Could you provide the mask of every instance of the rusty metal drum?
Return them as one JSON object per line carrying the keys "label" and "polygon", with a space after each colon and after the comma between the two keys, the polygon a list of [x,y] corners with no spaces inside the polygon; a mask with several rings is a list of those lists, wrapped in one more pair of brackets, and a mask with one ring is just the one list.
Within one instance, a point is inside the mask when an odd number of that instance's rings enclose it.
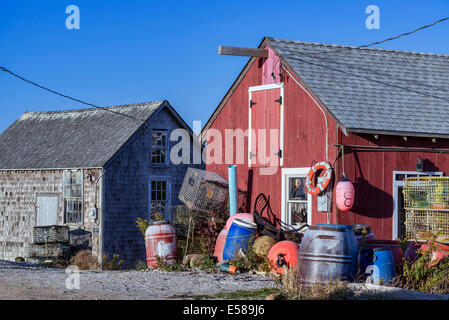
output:
{"label": "rusty metal drum", "polygon": [[336,280],[351,281],[355,278],[357,271],[357,242],[353,230],[348,227],[326,226],[310,226],[304,235],[300,248],[298,266],[299,264],[299,281],[304,284],[315,283],[321,283]]}
{"label": "rusty metal drum", "polygon": [[151,223],[147,229],[145,235],[146,252],[147,264],[149,268],[153,268],[157,267],[158,258],[164,261],[164,263],[170,264],[175,263],[177,258],[176,237],[176,231],[168,222],[164,221],[157,221]]}

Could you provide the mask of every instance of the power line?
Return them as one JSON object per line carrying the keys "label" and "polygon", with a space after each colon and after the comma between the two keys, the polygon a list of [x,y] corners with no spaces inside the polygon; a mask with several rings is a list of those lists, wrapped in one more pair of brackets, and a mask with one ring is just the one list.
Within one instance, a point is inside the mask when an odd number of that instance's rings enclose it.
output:
{"label": "power line", "polygon": [[[436,21],[432,23],[418,28],[412,31],[400,34],[396,36],[392,37],[379,41],[355,47],[345,46],[347,47],[341,47],[335,50],[315,52],[300,52],[299,54],[302,56],[310,56],[318,54],[327,54],[349,49],[357,49],[370,47],[375,45],[384,43],[393,40],[397,39],[401,37],[409,35],[433,26],[444,21],[449,20],[449,16]],[[281,60],[281,56],[286,57],[291,57],[292,55],[285,54],[287,55],[280,55],[278,59],[274,65],[273,64],[272,73],[273,73],[276,66]],[[281,42],[284,49],[286,49],[285,44]],[[295,53],[295,57],[296,55],[299,53]]]}
{"label": "power line", "polygon": [[[432,23],[418,28],[412,31],[411,31],[404,33],[379,41],[355,47],[357,49],[369,47],[380,44],[397,39],[404,36],[410,35],[417,32],[433,26],[444,21],[449,20],[449,16],[444,18],[440,19]],[[354,47],[346,46],[348,47],[342,47],[332,51],[316,52],[301,53],[301,55],[308,55],[321,54],[326,53],[324,54],[336,52],[346,49],[354,49]]]}
{"label": "power line", "polygon": [[4,67],[0,66],[0,68],[2,71],[6,72],[19,79],[33,85],[49,92],[60,96],[71,100],[76,102],[91,106],[95,108],[99,109],[119,115],[127,117],[131,119],[136,122],[139,126],[141,125],[140,121],[141,121],[146,124],[146,120],[136,118],[130,115],[119,112],[103,107],[92,104],[72,97],[61,93],[54,90],[50,89],[35,82],[27,79],[19,75]]}

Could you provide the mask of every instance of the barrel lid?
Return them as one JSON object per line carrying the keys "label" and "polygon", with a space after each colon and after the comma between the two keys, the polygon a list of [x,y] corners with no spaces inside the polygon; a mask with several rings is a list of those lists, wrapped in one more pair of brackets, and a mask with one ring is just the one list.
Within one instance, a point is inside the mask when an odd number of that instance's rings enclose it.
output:
{"label": "barrel lid", "polygon": [[316,225],[314,226],[309,226],[308,230],[315,230],[332,231],[345,232],[350,231],[346,228],[342,227],[329,226],[323,225]]}
{"label": "barrel lid", "polygon": [[390,251],[390,248],[386,247],[375,247],[377,248],[373,248],[374,253],[375,252],[382,251]]}
{"label": "barrel lid", "polygon": [[169,222],[167,221],[153,221],[149,224],[152,225],[158,225],[169,224]]}
{"label": "barrel lid", "polygon": [[257,225],[253,222],[249,220],[239,218],[235,218],[232,223],[234,224],[234,223],[240,226],[248,228],[255,229],[257,228]]}
{"label": "barrel lid", "polygon": [[344,228],[352,231],[354,228],[354,226],[353,225],[337,224],[317,224],[317,226],[324,226],[331,227]]}

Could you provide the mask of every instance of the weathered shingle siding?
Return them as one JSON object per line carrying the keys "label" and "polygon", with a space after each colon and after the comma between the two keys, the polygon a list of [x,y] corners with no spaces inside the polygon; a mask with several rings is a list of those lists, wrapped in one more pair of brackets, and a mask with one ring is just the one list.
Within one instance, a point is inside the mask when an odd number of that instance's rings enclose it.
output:
{"label": "weathered shingle siding", "polygon": [[[36,200],[38,194],[47,193],[58,194],[58,224],[63,225],[63,170],[36,170],[34,171],[0,171],[0,259],[13,260],[17,257],[22,257],[26,259],[29,255],[29,251],[30,245],[33,241],[33,228],[36,224],[37,214]],[[84,179],[84,220],[82,225],[72,225],[73,230],[80,227],[91,232],[95,226],[89,218],[87,214],[88,210],[93,207],[94,193],[94,182]],[[91,243],[93,253],[98,256],[99,250],[99,232],[93,235]],[[83,176],[92,175],[94,179],[100,174],[100,170],[96,169],[83,170]]]}
{"label": "weathered shingle siding", "polygon": [[[151,149],[152,145],[151,130],[156,129],[167,129],[170,137],[170,131],[182,127],[169,110],[165,108],[153,115],[150,120],[151,129],[144,132],[137,132],[105,166],[104,184],[103,239],[103,246],[104,252],[109,258],[114,254],[119,254],[125,266],[132,267],[140,260],[145,260],[145,247],[144,238],[136,226],[137,217],[148,219],[150,210],[150,180],[155,179],[164,179],[168,181],[171,188],[170,201],[172,206],[179,205],[178,195],[186,170],[188,166],[202,167],[199,165],[170,165],[162,167],[151,165]],[[176,142],[170,142],[170,149]],[[170,216],[165,218],[169,220]]]}

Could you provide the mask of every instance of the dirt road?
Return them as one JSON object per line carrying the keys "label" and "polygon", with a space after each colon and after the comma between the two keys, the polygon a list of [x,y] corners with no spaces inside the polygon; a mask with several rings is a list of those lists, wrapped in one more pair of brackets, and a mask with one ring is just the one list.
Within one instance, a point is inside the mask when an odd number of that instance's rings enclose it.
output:
{"label": "dirt road", "polygon": [[[202,271],[174,272],[168,272],[156,270],[152,271],[81,271],[77,274],[73,273],[67,274],[65,270],[52,268],[45,268],[27,264],[0,261],[0,299],[85,299],[89,300],[102,299],[191,299],[198,295],[212,295],[222,292],[230,292],[238,290],[249,290],[275,286],[274,280],[266,276],[244,274],[240,275],[234,275],[223,273],[209,273]],[[74,276],[79,276],[79,289],[67,289],[66,284],[68,278],[69,287],[77,286]]]}

